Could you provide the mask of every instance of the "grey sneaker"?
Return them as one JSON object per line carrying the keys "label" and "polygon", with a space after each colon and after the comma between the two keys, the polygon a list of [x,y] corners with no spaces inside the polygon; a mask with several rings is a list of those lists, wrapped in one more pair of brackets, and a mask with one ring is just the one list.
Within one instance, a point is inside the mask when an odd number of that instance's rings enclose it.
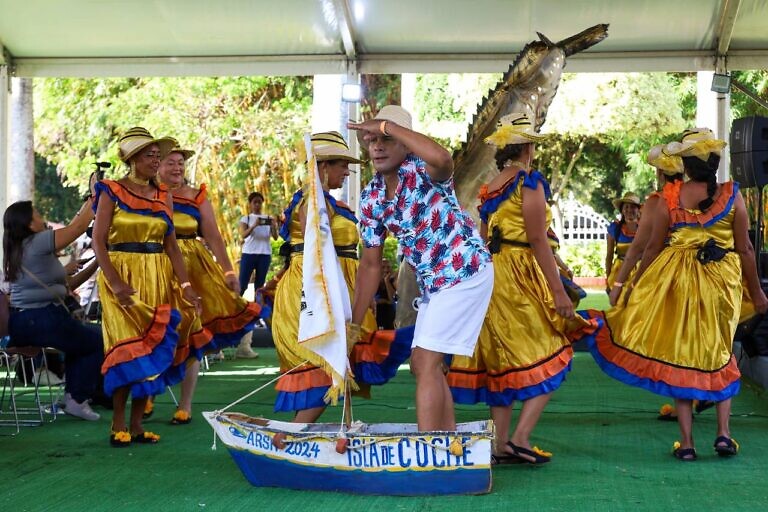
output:
{"label": "grey sneaker", "polygon": [[100,419],[100,415],[92,410],[87,399],[81,403],[77,403],[68,393],[65,399],[64,408],[64,412],[69,415],[76,416],[88,421],[95,421]]}
{"label": "grey sneaker", "polygon": [[250,359],[259,358],[259,353],[255,352],[249,347],[241,345],[236,349],[235,356],[238,358]]}

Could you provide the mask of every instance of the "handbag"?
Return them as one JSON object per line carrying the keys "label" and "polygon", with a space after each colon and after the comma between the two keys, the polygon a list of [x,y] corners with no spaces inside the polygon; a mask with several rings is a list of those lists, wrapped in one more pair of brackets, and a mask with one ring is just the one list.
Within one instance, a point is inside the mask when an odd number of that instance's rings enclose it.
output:
{"label": "handbag", "polygon": [[34,280],[37,284],[46,289],[53,298],[62,306],[67,310],[71,317],[79,321],[83,321],[85,317],[85,310],[75,298],[71,295],[66,295],[63,299],[52,291],[50,287],[43,282],[35,275],[23,266],[22,265],[22,270]]}

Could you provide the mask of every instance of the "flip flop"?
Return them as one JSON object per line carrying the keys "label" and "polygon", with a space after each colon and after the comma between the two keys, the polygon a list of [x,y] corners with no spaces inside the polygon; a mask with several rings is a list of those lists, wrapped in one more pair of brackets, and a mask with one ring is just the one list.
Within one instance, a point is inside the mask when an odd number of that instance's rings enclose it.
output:
{"label": "flip flop", "polygon": [[192,420],[191,414],[189,412],[179,409],[174,413],[174,415],[170,422],[171,425],[184,425],[189,424]]}
{"label": "flip flop", "polygon": [[113,431],[110,435],[110,445],[117,448],[130,446],[132,438],[128,431]]}
{"label": "flip flop", "polygon": [[139,434],[131,435],[131,442],[135,443],[144,444],[157,444],[161,436],[152,432],[146,431]]}

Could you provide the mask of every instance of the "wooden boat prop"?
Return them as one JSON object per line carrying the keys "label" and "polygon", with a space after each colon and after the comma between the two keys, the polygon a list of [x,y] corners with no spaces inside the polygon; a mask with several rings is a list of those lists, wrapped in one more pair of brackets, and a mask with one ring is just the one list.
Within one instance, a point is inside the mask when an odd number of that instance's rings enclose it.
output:
{"label": "wooden boat prop", "polygon": [[309,179],[307,217],[304,244],[302,295],[298,337],[302,357],[327,372],[332,381],[325,399],[332,404],[345,394],[343,420],[339,423],[322,423],[312,424],[283,422],[225,411],[272,382],[266,384],[219,411],[203,413],[249,482],[254,485],[368,494],[401,495],[471,494],[488,493],[491,488],[491,447],[493,428],[490,420],[460,424],[453,432],[419,432],[415,424],[367,424],[351,421],[351,387],[346,324],[352,318],[348,292],[330,235],[331,230],[310,136],[305,135],[305,145],[314,176]]}
{"label": "wooden boat prop", "polygon": [[[254,486],[277,487],[306,490],[346,492],[357,494],[404,495],[480,494],[490,492],[492,483],[490,462],[493,437],[493,423],[489,420],[458,424],[455,432],[419,432],[415,424],[380,423],[376,424],[354,423],[348,427],[333,423],[293,423],[248,416],[240,413],[203,412],[204,416],[228,450],[247,480]],[[279,433],[285,435],[284,442],[273,443],[274,436]],[[281,449],[274,444],[284,444]]]}

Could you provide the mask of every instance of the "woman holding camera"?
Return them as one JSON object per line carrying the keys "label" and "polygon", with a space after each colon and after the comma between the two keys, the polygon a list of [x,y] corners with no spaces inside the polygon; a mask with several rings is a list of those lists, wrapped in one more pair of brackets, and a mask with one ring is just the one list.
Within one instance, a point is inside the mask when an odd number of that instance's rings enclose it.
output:
{"label": "woman holding camera", "polygon": [[50,229],[30,201],[20,201],[9,206],[4,213],[3,255],[3,269],[10,286],[9,346],[51,347],[63,351],[65,358],[65,397],[64,412],[91,421],[99,420],[99,415],[90,408],[89,401],[98,391],[99,373],[103,358],[103,345],[100,331],[72,317],[63,302],[68,295],[67,274],[56,253],[65,248],[84,232],[93,217],[91,196],[66,227],[54,230]]}
{"label": "woman holding camera", "polygon": [[238,228],[240,235],[243,239],[243,244],[239,275],[240,295],[244,294],[252,276],[255,272],[254,285],[254,290],[260,289],[264,285],[271,261],[271,253],[270,236],[277,241],[278,235],[276,219],[268,215],[262,214],[264,196],[258,192],[253,192],[248,196],[249,214],[241,217]]}

